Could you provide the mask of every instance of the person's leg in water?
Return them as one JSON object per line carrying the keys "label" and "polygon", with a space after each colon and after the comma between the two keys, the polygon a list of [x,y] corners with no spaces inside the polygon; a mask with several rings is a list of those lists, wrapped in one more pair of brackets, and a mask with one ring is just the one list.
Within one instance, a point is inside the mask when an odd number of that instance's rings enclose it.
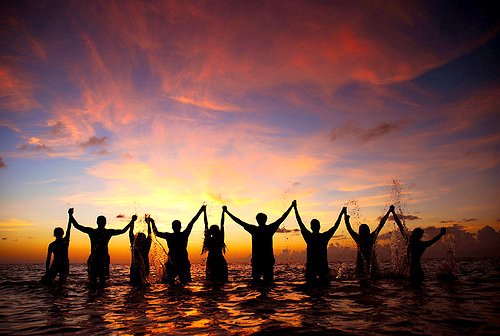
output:
{"label": "person's leg in water", "polygon": [[274,280],[274,263],[273,263],[269,265],[266,265],[263,271],[263,281],[266,283],[272,283]]}
{"label": "person's leg in water", "polygon": [[254,282],[256,282],[260,280],[263,275],[262,267],[259,265],[255,263],[252,263],[252,278]]}

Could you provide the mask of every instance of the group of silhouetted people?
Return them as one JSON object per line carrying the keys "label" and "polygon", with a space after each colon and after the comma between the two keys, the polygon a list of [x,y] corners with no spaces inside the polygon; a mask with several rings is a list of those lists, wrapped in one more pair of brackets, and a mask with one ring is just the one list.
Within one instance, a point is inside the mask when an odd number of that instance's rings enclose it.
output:
{"label": "group of silhouetted people", "polygon": [[352,229],[346,207],[342,208],[334,225],[327,231],[320,233],[320,223],[316,218],[310,221],[311,232],[306,228],[299,214],[296,201],[293,201],[281,217],[273,223],[266,225],[267,217],[264,213],[258,213],[256,217],[257,225],[246,223],[231,213],[226,206],[222,206],[221,224],[209,226],[205,204],[202,206],[183,231],[179,219],[172,222],[172,233],[158,231],[154,219],[146,214],[147,234],[140,232],[134,234],[134,226],[137,216],[133,215],[130,222],[121,230],[106,229],[106,218],[102,216],[97,217],[97,228],[86,227],[79,224],[73,216],[73,207],[68,210],[69,218],[65,237],[63,229],[58,227],[54,231],[55,241],[49,244],[46,265],[46,273],[41,281],[51,284],[59,274],[60,281],[65,281],[69,272],[69,264],[68,251],[71,226],[89,235],[91,245],[91,249],[87,264],[88,275],[91,284],[103,284],[109,276],[110,257],[108,250],[108,243],[112,237],[129,231],[132,259],[130,270],[130,283],[135,286],[146,284],[150,271],[149,253],[152,243],[152,231],[156,236],[166,240],[168,249],[167,259],[163,266],[163,283],[187,283],[191,281],[190,263],[187,250],[188,240],[194,224],[203,212],[205,228],[202,254],[207,253],[206,266],[206,279],[211,282],[222,283],[228,281],[228,267],[224,255],[226,251],[224,227],[225,213],[252,235],[252,254],[251,263],[253,280],[271,284],[274,278],[274,266],[273,237],[293,208],[302,235],[307,245],[307,255],[305,271],[306,282],[310,284],[327,284],[331,278],[327,255],[328,243],[340,225],[343,215],[347,230],[357,245],[356,276],[361,280],[375,280],[379,275],[375,251],[377,237],[391,214],[399,228],[407,245],[407,261],[409,268],[411,282],[420,283],[424,277],[420,260],[426,249],[437,241],[446,233],[446,229],[442,227],[440,234],[428,241],[422,241],[423,229],[415,228],[411,234],[407,233],[395,211],[394,206],[390,207],[375,230],[371,231],[367,224],[361,224],[357,233]]}

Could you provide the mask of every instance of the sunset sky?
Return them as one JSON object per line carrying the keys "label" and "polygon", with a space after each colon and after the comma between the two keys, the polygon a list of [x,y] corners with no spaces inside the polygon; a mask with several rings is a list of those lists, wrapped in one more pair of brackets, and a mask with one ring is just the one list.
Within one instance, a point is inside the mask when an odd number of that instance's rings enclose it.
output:
{"label": "sunset sky", "polygon": [[[161,231],[171,231],[171,220],[180,219],[185,226],[204,202],[208,207],[210,224],[218,224],[222,205],[247,222],[255,223],[255,213],[264,211],[274,222],[295,198],[307,227],[312,217],[320,219],[324,231],[333,224],[342,206],[349,205],[355,229],[363,221],[373,228],[391,203],[397,202],[409,228],[459,224],[472,234],[487,225],[500,230],[499,186],[500,112],[499,12],[493,1],[346,1],[3,1],[0,16],[0,262],[43,262],[55,226],[66,228],[68,207],[74,207],[78,222],[94,228],[97,215],[106,215],[109,228],[123,228],[133,214],[151,213]],[[228,259],[244,258],[250,254],[250,236],[230,219],[226,219]],[[275,251],[306,249],[292,214],[275,237]],[[89,253],[88,236],[73,229],[69,260],[82,263]],[[128,262],[131,257],[127,235],[111,239],[110,250],[112,262]],[[203,225],[201,220],[195,224],[188,251],[193,262],[200,259]],[[343,224],[332,241],[351,244]]]}

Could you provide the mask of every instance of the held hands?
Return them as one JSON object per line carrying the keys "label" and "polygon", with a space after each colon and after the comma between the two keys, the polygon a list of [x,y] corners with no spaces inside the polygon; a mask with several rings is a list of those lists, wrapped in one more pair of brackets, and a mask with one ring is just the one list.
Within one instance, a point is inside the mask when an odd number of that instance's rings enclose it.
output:
{"label": "held hands", "polygon": [[293,200],[291,206],[292,207],[298,208],[297,207],[297,201],[295,200]]}
{"label": "held hands", "polygon": [[74,211],[74,208],[69,208],[68,210],[68,214],[71,215],[73,215]]}
{"label": "held hands", "polygon": [[390,212],[394,213],[395,209],[394,205],[391,205],[389,209],[389,213]]}
{"label": "held hands", "polygon": [[134,214],[132,217],[132,222],[135,222],[137,219],[137,215]]}
{"label": "held hands", "polygon": [[344,206],[342,209],[341,213],[345,214],[346,216],[347,214],[347,207]]}
{"label": "held hands", "polygon": [[223,205],[225,206],[222,206],[222,208],[223,212],[227,212],[227,206]]}
{"label": "held hands", "polygon": [[446,227],[445,229],[444,227],[440,229],[440,233],[441,235],[445,235],[446,233]]}

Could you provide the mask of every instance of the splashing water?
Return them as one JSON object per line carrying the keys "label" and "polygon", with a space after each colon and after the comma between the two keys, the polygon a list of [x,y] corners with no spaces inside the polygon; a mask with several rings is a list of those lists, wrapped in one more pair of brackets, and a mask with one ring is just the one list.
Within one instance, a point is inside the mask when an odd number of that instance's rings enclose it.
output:
{"label": "splashing water", "polygon": [[[390,241],[391,267],[393,272],[397,275],[409,276],[408,251],[408,244],[400,232],[396,224],[392,221],[392,229]],[[404,192],[401,182],[394,178],[388,188],[388,195],[386,198],[386,209],[391,205],[394,205],[396,213],[398,213],[405,232],[409,231],[406,225],[406,214],[408,213],[407,209],[409,201],[409,192]]]}
{"label": "splashing water", "polygon": [[456,279],[457,269],[456,252],[455,235],[449,234],[442,237],[440,241],[444,246],[446,253],[445,259],[438,269],[437,272],[437,276],[440,280],[449,281]]}
{"label": "splashing water", "polygon": [[359,223],[360,221],[361,213],[359,205],[357,200],[355,199],[350,199],[343,205],[346,206],[348,208],[348,212],[350,216],[351,220],[351,224],[353,223],[352,219]]}

